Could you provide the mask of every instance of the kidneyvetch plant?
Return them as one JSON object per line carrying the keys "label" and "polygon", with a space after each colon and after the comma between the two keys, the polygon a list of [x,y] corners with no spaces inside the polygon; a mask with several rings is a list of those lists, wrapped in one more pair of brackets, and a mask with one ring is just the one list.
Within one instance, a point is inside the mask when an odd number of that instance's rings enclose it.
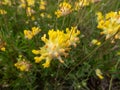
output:
{"label": "kidneyvetch plant", "polygon": [[48,34],[49,36],[47,40],[46,35],[45,33],[44,36],[40,39],[42,39],[42,42],[43,40],[45,44],[44,46],[39,49],[41,50],[33,50],[32,52],[37,55],[41,54],[39,55],[41,56],[38,56],[34,57],[36,63],[38,63],[45,59],[47,61],[42,65],[45,67],[49,67],[50,65],[51,60],[55,58],[59,60],[62,64],[63,63],[65,62],[63,61],[61,56],[63,56],[67,57],[69,50],[70,52],[70,47],[72,44],[75,48],[76,47],[76,43],[80,42],[79,41],[79,38],[77,37],[80,33],[79,29],[78,31],[76,27],[71,27],[71,29],[67,28],[66,29],[66,33],[62,30],[63,31],[57,30],[56,31],[52,29],[53,30],[49,30]]}
{"label": "kidneyvetch plant", "polygon": [[119,0],[0,0],[0,90],[120,90],[120,43],[120,4]]}

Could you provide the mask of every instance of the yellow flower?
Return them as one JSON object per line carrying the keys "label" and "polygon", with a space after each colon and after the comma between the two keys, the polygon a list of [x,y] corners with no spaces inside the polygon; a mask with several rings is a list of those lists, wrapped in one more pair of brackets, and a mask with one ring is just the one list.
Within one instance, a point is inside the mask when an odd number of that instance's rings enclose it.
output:
{"label": "yellow flower", "polygon": [[35,0],[26,0],[29,7],[30,6],[34,6],[35,2]]}
{"label": "yellow flower", "polygon": [[103,79],[104,78],[102,73],[100,69],[96,69],[95,71],[97,76],[101,79]]}
{"label": "yellow flower", "polygon": [[42,30],[37,27],[32,27],[32,31],[28,30],[24,30],[24,32],[25,38],[30,39],[34,38],[32,37],[34,36],[38,34],[38,33]]}
{"label": "yellow flower", "polygon": [[38,63],[42,61],[43,60],[47,61],[43,64],[42,64],[45,68],[50,66],[50,61],[51,63],[52,59],[57,59],[62,63],[64,63],[63,59],[62,61],[62,56],[66,57],[67,56],[69,51],[70,51],[70,46],[72,45],[76,46],[76,43],[80,41],[79,40],[77,36],[80,34],[80,31],[77,30],[76,27],[72,27],[71,29],[67,28],[66,30],[66,34],[64,31],[60,30],[56,30],[56,31],[52,29],[53,30],[49,30],[48,35],[48,39],[46,38],[46,34],[44,34],[42,38],[41,37],[42,41],[46,44],[44,46],[39,49],[41,50],[32,50],[33,53],[37,55],[41,55],[39,56],[34,57],[36,63]]}
{"label": "yellow flower", "polygon": [[120,31],[119,33],[120,27],[120,13],[118,12],[110,12],[104,15],[103,16],[101,12],[98,12],[97,15],[97,19],[98,23],[97,28],[101,29],[102,30],[101,34],[105,34],[106,35],[106,39],[112,38],[112,39],[111,43],[112,41],[113,43],[114,39],[120,39]]}
{"label": "yellow flower", "polygon": [[45,13],[41,13],[40,15],[43,19],[45,17]]}
{"label": "yellow flower", "polygon": [[75,10],[78,10],[82,8],[83,7],[90,5],[91,3],[95,3],[100,1],[102,0],[79,0],[75,2]]}
{"label": "yellow flower", "polygon": [[34,36],[40,32],[42,30],[38,27],[32,27],[32,32],[33,36]]}
{"label": "yellow flower", "polygon": [[66,2],[62,2],[64,3],[60,3],[59,8],[59,10],[55,11],[55,14],[57,17],[58,18],[62,16],[65,16],[71,13],[72,12],[72,8],[70,4]]}
{"label": "yellow flower", "polygon": [[5,47],[2,47],[1,49],[0,47],[1,51],[5,51]]}
{"label": "yellow flower", "polygon": [[0,9],[0,14],[3,15],[7,14],[7,11],[6,11],[2,9]]}
{"label": "yellow flower", "polygon": [[75,4],[75,10],[79,10],[81,8],[89,5],[89,4],[94,2],[94,0],[78,0],[80,1],[76,1]]}
{"label": "yellow flower", "polygon": [[71,29],[67,28],[66,29],[67,34],[70,38],[69,39],[69,44],[74,46],[75,47],[76,47],[76,43],[79,42],[79,38],[77,37],[80,33],[80,31],[76,29],[78,28],[76,27],[71,27]]}
{"label": "yellow flower", "polygon": [[53,17],[49,14],[47,14],[47,18],[51,18]]}
{"label": "yellow flower", "polygon": [[20,4],[19,7],[21,8],[25,8],[26,6],[26,1],[24,0],[20,0]]}
{"label": "yellow flower", "polygon": [[27,61],[23,59],[24,60],[21,60],[14,64],[15,67],[21,71],[29,71],[31,64]]}
{"label": "yellow flower", "polygon": [[46,1],[42,0],[40,2],[39,9],[41,10],[45,10],[46,9],[46,5],[47,5]]}
{"label": "yellow flower", "polygon": [[26,10],[27,16],[30,16],[36,12],[30,7],[26,7],[28,8]]}
{"label": "yellow flower", "polygon": [[[19,7],[22,8],[26,8],[26,6],[30,7],[33,7],[35,4],[35,0],[20,0],[20,2],[18,3],[20,3]],[[26,4],[27,4],[28,5],[26,5]]]}
{"label": "yellow flower", "polygon": [[94,45],[98,45],[97,46],[101,45],[101,42],[96,39],[94,39],[90,42]]}
{"label": "yellow flower", "polygon": [[33,17],[32,15],[31,20],[34,21],[35,19],[34,15]]}
{"label": "yellow flower", "polygon": [[32,32],[28,30],[24,30],[24,32],[25,38],[30,39],[34,38],[33,37],[33,36]]}
{"label": "yellow flower", "polygon": [[7,5],[11,6],[12,5],[11,0],[4,0],[1,2],[3,5]]}

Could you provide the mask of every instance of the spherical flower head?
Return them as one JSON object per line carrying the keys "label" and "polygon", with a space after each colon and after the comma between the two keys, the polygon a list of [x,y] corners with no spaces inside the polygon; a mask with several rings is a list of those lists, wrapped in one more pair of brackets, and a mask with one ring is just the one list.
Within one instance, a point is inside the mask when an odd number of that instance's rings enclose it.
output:
{"label": "spherical flower head", "polygon": [[60,17],[62,16],[65,16],[71,13],[72,11],[72,7],[69,3],[65,2],[61,3],[60,2],[59,8],[60,9],[55,12],[55,16],[56,14],[58,19]]}
{"label": "spherical flower head", "polygon": [[62,63],[64,63],[63,59],[62,61],[62,56],[66,57],[67,56],[69,51],[70,51],[70,46],[72,45],[76,46],[76,44],[79,40],[77,36],[78,35],[81,33],[79,31],[75,31],[76,29],[76,27],[72,27],[71,29],[67,29],[66,32],[66,33],[61,30],[56,30],[56,31],[52,29],[53,30],[49,30],[48,34],[48,38],[47,38],[45,33],[44,36],[41,38],[42,40],[45,44],[44,46],[39,49],[41,50],[32,50],[33,53],[37,55],[41,55],[39,56],[34,57],[36,63],[38,63],[42,61],[43,60],[45,60],[45,63],[43,64],[44,68],[49,67],[50,65],[50,61],[51,63],[52,59],[57,59]]}
{"label": "spherical flower head", "polygon": [[50,65],[50,61],[55,58],[59,60],[61,63],[63,61],[61,57],[62,56],[66,56],[69,54],[65,51],[69,50],[67,40],[68,38],[65,37],[66,35],[64,32],[59,30],[55,31],[52,29],[51,31],[50,29],[48,33],[49,39],[46,38],[46,35],[45,35],[41,38],[42,40],[45,44],[44,46],[39,49],[41,50],[33,50],[32,52],[35,54],[40,54],[41,56],[40,57],[36,57],[34,58],[36,63],[38,63],[42,60],[45,59],[46,61],[43,65],[44,67],[48,67]]}
{"label": "spherical flower head", "polygon": [[103,14],[99,12],[98,14],[97,12],[97,18],[98,24],[97,28],[102,29],[100,30],[104,30],[101,32],[101,34],[105,34],[106,35],[106,39],[111,38],[114,40],[115,39],[120,39],[120,31],[119,33],[120,27],[120,13],[118,12],[110,12],[105,15],[101,15]]}
{"label": "spherical flower head", "polygon": [[29,71],[31,64],[27,61],[23,59],[24,60],[19,61],[13,65],[15,66],[15,67],[21,71]]}

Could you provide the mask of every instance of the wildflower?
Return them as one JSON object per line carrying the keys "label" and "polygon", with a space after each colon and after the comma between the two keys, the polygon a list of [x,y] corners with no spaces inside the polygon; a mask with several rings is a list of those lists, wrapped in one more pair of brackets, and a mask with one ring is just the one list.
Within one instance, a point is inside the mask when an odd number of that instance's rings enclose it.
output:
{"label": "wildflower", "polygon": [[104,17],[101,12],[98,12],[97,15],[97,19],[98,23],[97,28],[101,29],[102,30],[101,34],[105,34],[106,35],[106,39],[112,38],[112,41],[110,42],[114,42],[114,39],[120,39],[120,31],[119,33],[120,27],[120,11],[118,12],[111,12],[107,13]]}
{"label": "wildflower", "polygon": [[2,47],[1,49],[0,47],[1,51],[5,51],[5,47]]}
{"label": "wildflower", "polygon": [[66,2],[62,2],[64,3],[60,3],[59,8],[60,9],[56,11],[55,14],[57,17],[58,18],[62,16],[65,16],[71,13],[72,12],[72,8],[70,4]]}
{"label": "wildflower", "polygon": [[32,15],[31,20],[34,21],[35,19],[34,15],[33,17]]}
{"label": "wildflower", "polygon": [[32,31],[28,30],[24,30],[24,32],[25,38],[32,39],[33,37],[34,36],[38,34],[38,33],[42,30],[37,27],[32,27]]}
{"label": "wildflower", "polygon": [[90,4],[91,0],[80,0],[77,2],[75,2],[75,9],[77,10],[82,7],[87,6]]}
{"label": "wildflower", "polygon": [[71,27],[71,29],[67,28],[66,29],[67,34],[70,38],[69,41],[70,47],[72,44],[75,48],[76,47],[76,43],[79,42],[79,38],[77,37],[80,33],[80,31],[76,29],[78,28],[76,27]]}
{"label": "wildflower", "polygon": [[101,46],[101,42],[96,39],[93,39],[91,42],[91,44],[99,46],[100,44]]}
{"label": "wildflower", "polygon": [[40,15],[43,19],[45,17],[45,13],[41,13]]}
{"label": "wildflower", "polygon": [[90,5],[92,3],[98,2],[102,0],[78,0],[80,1],[76,1],[75,4],[75,10],[78,10],[83,7]]}
{"label": "wildflower", "polygon": [[44,35],[41,39],[45,44],[44,46],[39,49],[41,50],[32,50],[32,52],[36,55],[41,55],[39,56],[34,57],[35,62],[38,63],[42,61],[43,60],[45,60],[45,63],[43,64],[44,68],[49,67],[52,60],[53,59],[57,59],[62,63],[64,63],[63,59],[62,61],[62,56],[66,57],[67,56],[70,49],[71,44],[72,45],[75,45],[76,47],[76,43],[80,41],[79,40],[77,36],[81,33],[75,29],[77,28],[71,27],[73,28],[69,29],[67,27],[66,32],[65,34],[64,32],[60,30],[56,30],[56,31],[52,29],[53,30],[49,30],[48,34],[49,38],[47,40],[46,35],[45,33]]}
{"label": "wildflower", "polygon": [[36,12],[30,7],[26,7],[28,8],[26,10],[27,16],[30,16]]}
{"label": "wildflower", "polygon": [[35,2],[35,0],[26,0],[29,7],[30,6],[34,6]]}
{"label": "wildflower", "polygon": [[21,71],[29,71],[31,64],[27,61],[24,59],[22,60],[21,60],[14,64],[15,67]]}
{"label": "wildflower", "polygon": [[34,36],[40,32],[42,30],[37,27],[32,27],[32,32],[33,36]]}
{"label": "wildflower", "polygon": [[2,9],[0,9],[0,14],[3,15],[7,14],[7,11],[6,11]]}
{"label": "wildflower", "polygon": [[31,31],[29,30],[24,30],[24,32],[25,38],[32,39],[33,37],[33,35]]}
{"label": "wildflower", "polygon": [[49,18],[49,19],[53,17],[49,14],[47,14],[47,18]]}
{"label": "wildflower", "polygon": [[100,69],[96,69],[95,71],[97,76],[101,79],[103,79],[104,78],[102,73]]}
{"label": "wildflower", "polygon": [[25,8],[26,6],[26,1],[24,0],[20,0],[20,4],[19,7],[21,8]]}
{"label": "wildflower", "polygon": [[[35,0],[20,0],[20,4],[19,7],[22,8],[26,8],[26,6],[30,7],[33,7],[35,3]],[[28,5],[26,5],[26,4],[27,4]]]}
{"label": "wildflower", "polygon": [[11,6],[12,5],[11,0],[4,0],[1,2],[3,5],[7,5]]}
{"label": "wildflower", "polygon": [[40,2],[39,10],[40,9],[41,10],[45,10],[46,9],[46,5],[47,5],[46,1],[42,0]]}

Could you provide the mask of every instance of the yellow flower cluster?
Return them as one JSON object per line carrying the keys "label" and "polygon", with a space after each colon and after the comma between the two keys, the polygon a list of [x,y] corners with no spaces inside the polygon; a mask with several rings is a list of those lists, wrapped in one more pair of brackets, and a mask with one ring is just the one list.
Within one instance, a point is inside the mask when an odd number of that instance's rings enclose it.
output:
{"label": "yellow flower cluster", "polygon": [[27,17],[28,16],[33,16],[31,15],[35,13],[35,12],[31,7],[27,7],[26,10]]}
{"label": "yellow flower cluster", "polygon": [[46,9],[46,5],[47,5],[46,1],[42,0],[40,2],[39,9],[41,10],[45,10]]}
{"label": "yellow flower cluster", "polygon": [[65,16],[71,13],[72,11],[72,7],[69,3],[65,2],[61,2],[63,3],[60,3],[59,8],[56,12],[55,10],[55,14],[57,17],[58,18],[62,16]]}
{"label": "yellow flower cluster", "polygon": [[102,29],[102,30],[101,34],[105,34],[106,35],[106,39],[111,38],[112,38],[112,42],[114,42],[114,39],[120,39],[120,31],[119,33],[120,29],[120,11],[118,12],[111,12],[107,13],[104,17],[101,12],[98,12],[97,14],[97,18],[98,24],[97,28]]}
{"label": "yellow flower cluster", "polygon": [[31,64],[27,61],[24,59],[22,60],[21,60],[14,64],[15,67],[21,71],[29,71]]}
{"label": "yellow flower cluster", "polygon": [[7,14],[7,11],[6,11],[2,9],[0,9],[0,14],[3,15]]}
{"label": "yellow flower cluster", "polygon": [[79,32],[76,27],[72,27],[71,29],[67,28],[66,30],[66,34],[65,32],[60,30],[56,30],[56,31],[52,29],[53,30],[49,30],[48,34],[49,38],[47,40],[46,35],[45,33],[44,36],[41,38],[42,40],[45,44],[44,46],[39,49],[41,50],[32,50],[33,53],[37,55],[41,55],[39,56],[34,57],[36,63],[38,63],[42,61],[43,60],[45,60],[45,63],[43,64],[44,68],[49,67],[50,65],[51,60],[53,59],[57,59],[62,63],[64,63],[63,59],[62,61],[62,56],[66,57],[68,54],[69,49],[70,51],[70,47],[71,45],[76,46],[76,43],[80,42],[79,41],[78,35],[80,34],[80,30]]}
{"label": "yellow flower cluster", "polygon": [[24,32],[25,38],[30,39],[34,38],[32,37],[38,34],[41,30],[40,28],[36,27],[32,27],[32,31],[28,30],[24,30]]}
{"label": "yellow flower cluster", "polygon": [[18,7],[26,8],[26,6],[30,7],[34,6],[35,2],[35,0],[20,0],[20,6]]}
{"label": "yellow flower cluster", "polygon": [[26,0],[29,7],[30,6],[34,6],[35,2],[35,0]]}
{"label": "yellow flower cluster", "polygon": [[11,6],[12,5],[11,0],[2,0],[1,2],[0,0],[0,4],[5,5]]}
{"label": "yellow flower cluster", "polygon": [[24,0],[20,0],[20,2],[18,3],[20,3],[19,7],[21,8],[25,8],[26,6],[26,1]]}

